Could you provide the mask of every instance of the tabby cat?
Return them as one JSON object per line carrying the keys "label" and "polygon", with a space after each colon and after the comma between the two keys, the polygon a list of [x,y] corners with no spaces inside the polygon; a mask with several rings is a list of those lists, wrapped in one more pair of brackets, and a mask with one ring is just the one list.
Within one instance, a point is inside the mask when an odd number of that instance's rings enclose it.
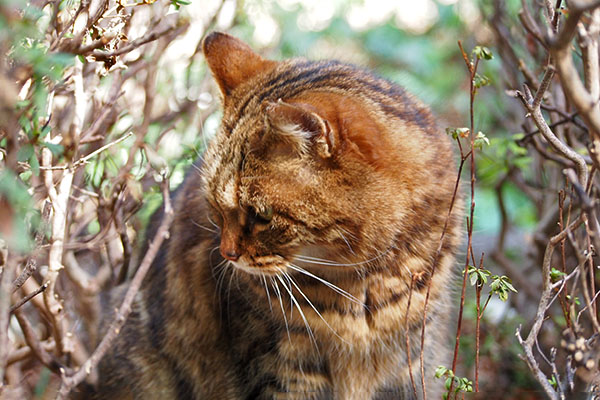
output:
{"label": "tabby cat", "polygon": [[[222,94],[223,116],[219,132],[174,195],[175,219],[170,234],[137,297],[132,312],[111,353],[100,363],[99,399],[328,399],[421,398],[420,338],[427,287],[431,278],[424,356],[424,378],[429,399],[439,394],[439,384],[433,376],[435,367],[447,361],[445,348],[455,249],[459,241],[460,206],[449,216],[456,175],[450,141],[439,131],[429,110],[398,86],[355,67],[333,61],[286,60],[279,62],[264,59],[239,40],[223,33],[211,33],[203,42],[203,53]],[[446,220],[449,228],[440,242]],[[413,367],[408,368],[407,347]]]}

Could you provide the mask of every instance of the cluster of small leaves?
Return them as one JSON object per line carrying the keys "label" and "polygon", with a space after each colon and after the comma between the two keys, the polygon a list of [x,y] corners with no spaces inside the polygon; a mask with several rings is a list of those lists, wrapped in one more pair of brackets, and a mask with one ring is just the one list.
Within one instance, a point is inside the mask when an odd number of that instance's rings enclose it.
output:
{"label": "cluster of small leaves", "polygon": [[566,276],[566,273],[563,272],[553,267],[552,268],[550,272],[550,277],[552,282],[556,282],[562,279]]}
{"label": "cluster of small leaves", "polygon": [[478,268],[473,266],[468,266],[468,273],[470,277],[470,281],[472,286],[476,286],[480,287],[487,283],[489,275],[490,277],[492,273],[488,270],[482,268]]}
{"label": "cluster of small leaves", "polygon": [[458,128],[446,128],[446,133],[456,140],[460,138],[465,138],[469,137],[470,132],[469,128],[465,127],[462,127]]}
{"label": "cluster of small leaves", "polygon": [[[484,60],[489,60],[493,59],[493,55],[491,51],[487,47],[483,46],[476,46],[472,51],[472,56],[479,60],[483,59]],[[490,85],[492,83],[491,79],[487,76],[476,72],[473,78],[473,86],[476,93],[479,88]]]}
{"label": "cluster of small leaves", "polygon": [[512,284],[511,280],[506,276],[492,275],[490,271],[485,269],[472,266],[468,266],[467,272],[469,274],[471,285],[481,287],[488,283],[488,278],[490,281],[490,294],[496,294],[503,301],[507,301],[509,292],[513,292],[517,293],[517,291]]}
{"label": "cluster of small leaves", "polygon": [[[448,391],[452,388],[453,392],[455,395],[461,392],[473,392],[473,382],[464,377],[459,377],[454,374],[453,370],[443,366],[438,366],[435,373],[435,377],[439,379],[441,378],[445,378],[445,382],[444,384],[447,391]],[[449,392],[447,392],[442,395],[444,400],[448,399]]]}
{"label": "cluster of small leaves", "polygon": [[474,144],[473,144],[475,148],[482,149],[484,145],[484,144],[489,146],[490,145],[490,141],[489,140],[483,132],[479,131],[476,135],[474,140]]}
{"label": "cluster of small leaves", "polygon": [[477,89],[481,88],[482,87],[487,86],[491,84],[491,79],[485,75],[482,75],[478,73],[476,73],[473,82],[473,86]]}
{"label": "cluster of small leaves", "polygon": [[553,374],[552,377],[549,379],[548,380],[550,384],[551,384],[554,389],[557,389],[558,387],[558,383],[555,376]]}
{"label": "cluster of small leaves", "polygon": [[566,296],[567,300],[577,305],[578,306],[582,305],[581,304],[579,297],[575,296],[575,297],[572,296],[567,294]]}
{"label": "cluster of small leaves", "polygon": [[[458,128],[446,128],[446,133],[450,136],[455,140],[462,138],[464,139],[470,137],[470,129],[466,127],[462,127]],[[482,149],[484,145],[490,145],[490,141],[487,137],[483,132],[479,131],[476,135],[474,139],[473,146],[478,149]]]}
{"label": "cluster of small leaves", "polygon": [[517,291],[512,284],[511,280],[507,277],[503,275],[503,276],[494,275],[491,277],[492,281],[490,287],[491,292],[498,295],[498,297],[503,301],[507,301],[509,292],[517,293]]}
{"label": "cluster of small leaves", "polygon": [[478,59],[482,59],[489,60],[493,59],[493,54],[490,49],[484,46],[475,46],[472,51],[472,55]]}

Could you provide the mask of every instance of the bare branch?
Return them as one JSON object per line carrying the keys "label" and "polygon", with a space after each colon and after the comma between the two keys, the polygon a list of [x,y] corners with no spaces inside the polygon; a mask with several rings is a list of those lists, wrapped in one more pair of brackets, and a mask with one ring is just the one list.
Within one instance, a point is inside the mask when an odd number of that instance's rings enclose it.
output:
{"label": "bare branch", "polygon": [[[549,36],[548,40],[552,56],[555,61],[557,71],[564,90],[567,96],[573,103],[592,132],[593,136],[597,139],[600,134],[600,108],[598,108],[598,98],[593,96],[586,88],[581,79],[572,58],[571,50],[569,46],[577,30],[580,19],[585,11],[599,6],[600,2],[596,1],[570,1],[570,14],[561,32],[556,35]],[[593,69],[594,67],[590,65],[588,59],[586,64],[588,64],[587,69]],[[597,53],[595,57],[597,62]]]}
{"label": "bare branch", "polygon": [[35,291],[24,297],[13,305],[10,309],[10,313],[14,313],[16,310],[29,301],[34,297],[42,292],[47,289],[49,283],[45,283],[41,286]]}
{"label": "bare branch", "polygon": [[111,147],[122,142],[128,138],[133,135],[133,132],[129,132],[114,141],[112,141],[105,145],[83,157],[74,162],[72,165],[56,166],[49,166],[51,167],[41,166],[40,169],[43,170],[65,170],[70,168],[74,169],[81,166],[86,164],[90,159],[106,150]]}
{"label": "bare branch", "polygon": [[587,165],[583,157],[565,144],[555,135],[549,127],[542,114],[540,107],[543,96],[550,84],[555,69],[550,65],[548,65],[541,84],[534,99],[528,91],[527,85],[525,88],[525,96],[517,92],[519,98],[532,117],[538,129],[544,137],[553,147],[557,151],[573,162],[576,166],[578,178],[583,186],[587,186],[588,174]]}
{"label": "bare branch", "polygon": [[553,289],[550,278],[550,273],[552,257],[555,246],[567,237],[568,233],[574,230],[583,222],[583,218],[579,217],[564,230],[551,238],[547,245],[542,267],[542,277],[543,281],[542,294],[538,306],[534,323],[525,341],[521,338],[520,327],[516,330],[516,335],[525,352],[525,359],[529,367],[534,373],[537,379],[542,385],[548,396],[552,399],[558,399],[558,395],[541,370],[533,354],[533,347],[536,343],[538,335],[545,318],[545,314],[552,296]]}
{"label": "bare branch", "polygon": [[145,35],[116,50],[110,52],[97,50],[92,52],[92,56],[98,60],[104,60],[127,53],[145,44],[168,34],[172,33],[176,35],[184,31],[188,28],[188,23],[180,26],[167,26],[159,30],[152,31]]}
{"label": "bare branch", "polygon": [[112,343],[123,327],[130,312],[134,298],[141,286],[142,282],[162,244],[168,234],[174,215],[170,200],[168,188],[168,180],[165,179],[162,184],[163,188],[164,206],[164,216],[154,238],[150,244],[146,253],[126,293],[124,300],[106,334],[94,352],[86,362],[72,375],[62,374],[62,380],[61,387],[59,391],[59,398],[65,398],[73,388],[83,381],[97,366],[102,358],[109,349]]}
{"label": "bare branch", "polygon": [[[63,267],[62,263],[63,247],[66,230],[67,209],[71,186],[73,179],[73,171],[69,169],[64,170],[60,181],[58,190],[54,187],[53,174],[51,170],[45,171],[45,184],[51,200],[53,214],[51,219],[52,233],[48,264],[48,272],[46,278],[49,284],[48,288],[44,293],[44,301],[48,310],[50,315],[58,350],[61,352],[70,352],[71,348],[64,342],[65,338],[64,309],[55,292],[56,281],[60,272]],[[43,148],[43,165],[47,167],[51,166],[52,155],[49,149]]]}

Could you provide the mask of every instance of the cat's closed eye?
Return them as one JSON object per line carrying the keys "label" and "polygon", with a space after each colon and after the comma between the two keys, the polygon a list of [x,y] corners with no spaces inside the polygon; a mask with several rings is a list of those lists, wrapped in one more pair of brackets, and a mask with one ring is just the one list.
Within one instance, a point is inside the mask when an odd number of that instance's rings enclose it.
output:
{"label": "cat's closed eye", "polygon": [[249,207],[249,213],[254,223],[262,224],[266,224],[270,223],[273,218],[274,212],[272,206],[266,206],[262,207]]}

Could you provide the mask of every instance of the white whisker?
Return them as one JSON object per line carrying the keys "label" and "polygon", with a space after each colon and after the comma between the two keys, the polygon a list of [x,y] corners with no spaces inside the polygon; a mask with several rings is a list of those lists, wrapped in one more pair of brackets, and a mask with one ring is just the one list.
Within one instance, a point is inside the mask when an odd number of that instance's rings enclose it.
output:
{"label": "white whisker", "polygon": [[296,255],[294,258],[300,261],[305,262],[311,264],[317,264],[329,266],[344,266],[348,267],[357,266],[361,265],[368,264],[384,256],[392,250],[392,246],[385,251],[386,252],[381,253],[370,259],[354,263],[338,263],[333,261],[320,259],[312,257],[300,255]]}
{"label": "white whisker", "polygon": [[336,336],[345,343],[349,344],[346,340],[337,333],[325,319],[308,298],[303,292],[293,279],[287,273],[283,272],[283,276],[296,288],[303,298],[307,301],[310,306],[325,324],[334,334]]}
{"label": "white whisker", "polygon": [[293,294],[291,289],[286,285],[281,276],[276,275],[276,277],[282,284],[290,296],[291,300],[298,310],[300,315],[304,322],[307,332],[317,351],[319,354],[318,345],[316,339],[309,324],[307,319],[298,302]]}
{"label": "white whisker", "polygon": [[231,261],[227,261],[227,265],[231,271],[227,292],[227,311],[228,319],[229,319],[231,314],[230,311],[230,302],[231,286],[233,278],[237,272],[237,268],[233,265]]}
{"label": "white whisker", "polygon": [[351,253],[355,255],[356,255],[351,246],[349,242],[341,231],[337,231],[338,233],[344,241],[348,247]]}
{"label": "white whisker", "polygon": [[217,233],[217,231],[209,228],[197,222],[192,219],[189,220],[196,226],[200,228],[215,234]]}
{"label": "white whisker", "polygon": [[317,280],[349,300],[358,304],[365,307],[365,304],[359,300],[359,299],[342,289],[328,281],[318,276],[313,274],[306,270],[294,264],[287,264],[292,269],[308,276]]}
{"label": "white whisker", "polygon": [[265,275],[261,274],[262,280],[263,281],[268,300],[269,306],[271,313],[273,313],[272,305],[270,295],[270,293],[268,289],[268,285],[267,284]]}
{"label": "white whisker", "polygon": [[216,283],[216,287],[215,296],[220,307],[222,303],[221,295],[222,293],[222,285],[224,281],[225,276],[228,270],[226,267],[226,260],[222,260],[217,266],[213,268],[212,274],[214,278],[216,272],[218,275],[216,278],[217,282]]}
{"label": "white whisker", "polygon": [[212,225],[216,228],[217,232],[220,232],[220,227],[211,219],[209,214],[207,210],[206,215],[207,219],[211,224]]}
{"label": "white whisker", "polygon": [[291,344],[291,338],[289,328],[285,311],[280,291],[277,283],[274,279],[273,277],[270,277],[271,282],[277,297],[279,301],[282,313],[284,319],[284,323],[286,328],[287,335],[290,342]]}
{"label": "white whisker", "polygon": [[[198,167],[198,166],[194,164],[196,163],[192,163],[191,165],[201,176],[202,172],[202,169]],[[200,159],[204,162],[204,160],[201,154],[197,151],[196,152]]]}

